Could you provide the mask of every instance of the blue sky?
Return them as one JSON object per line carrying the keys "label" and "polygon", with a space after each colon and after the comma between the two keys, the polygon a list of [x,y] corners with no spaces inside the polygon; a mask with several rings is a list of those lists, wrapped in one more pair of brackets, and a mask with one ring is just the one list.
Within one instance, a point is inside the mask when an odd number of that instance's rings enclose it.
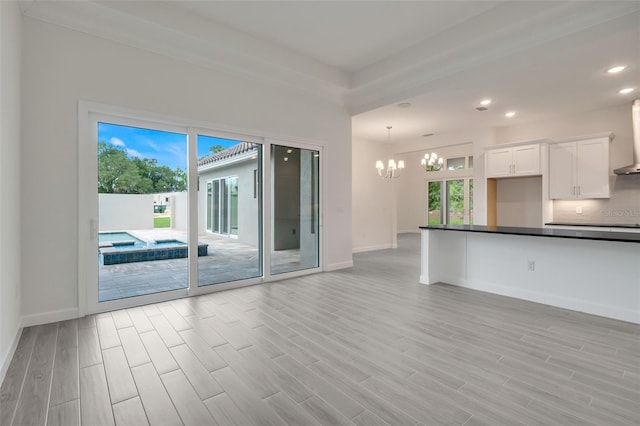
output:
{"label": "blue sky", "polygon": [[[103,123],[98,123],[98,141],[102,141],[124,150],[133,157],[156,159],[159,165],[166,165],[173,169],[178,167],[185,171],[187,167],[187,155],[186,134],[175,133]],[[211,146],[220,145],[227,148],[240,142],[233,140],[216,138],[205,136],[198,136],[198,158],[207,155]]]}

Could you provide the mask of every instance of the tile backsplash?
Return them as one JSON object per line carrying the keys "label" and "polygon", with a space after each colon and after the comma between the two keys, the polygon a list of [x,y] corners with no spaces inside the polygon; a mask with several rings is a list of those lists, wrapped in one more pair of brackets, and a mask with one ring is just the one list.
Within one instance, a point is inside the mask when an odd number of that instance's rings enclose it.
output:
{"label": "tile backsplash", "polygon": [[[583,223],[610,224],[640,224],[640,174],[635,175],[615,176],[610,177],[610,199],[564,200],[553,200],[553,222]],[[581,209],[582,213],[576,213],[577,209]]]}

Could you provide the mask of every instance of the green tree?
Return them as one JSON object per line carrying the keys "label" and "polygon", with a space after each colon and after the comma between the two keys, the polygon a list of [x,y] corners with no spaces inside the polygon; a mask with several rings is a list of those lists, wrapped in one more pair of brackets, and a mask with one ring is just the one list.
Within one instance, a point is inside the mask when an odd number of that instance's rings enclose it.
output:
{"label": "green tree", "polygon": [[179,168],[173,170],[167,166],[159,166],[156,159],[130,157],[125,151],[101,141],[98,144],[98,193],[144,194],[164,192],[178,192],[186,190],[187,177],[185,172]]}
{"label": "green tree", "polygon": [[428,211],[436,210],[440,210],[441,206],[441,191],[442,183],[438,181],[430,181],[428,184]]}

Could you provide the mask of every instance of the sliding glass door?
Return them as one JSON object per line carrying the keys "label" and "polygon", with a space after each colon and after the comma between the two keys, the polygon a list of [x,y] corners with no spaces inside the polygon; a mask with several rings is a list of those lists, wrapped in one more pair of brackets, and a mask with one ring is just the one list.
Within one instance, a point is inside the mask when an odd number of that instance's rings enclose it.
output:
{"label": "sliding glass door", "polygon": [[187,166],[187,134],[153,128],[128,126],[100,121],[97,125],[98,201],[98,301],[103,302],[188,288],[187,258],[188,251],[187,224],[185,218],[188,200],[186,174]]}
{"label": "sliding glass door", "polygon": [[271,274],[278,274],[313,268],[318,268],[319,261],[319,151],[297,148],[289,146],[271,145],[271,173],[273,202],[271,215],[272,221]]}
{"label": "sliding glass door", "polygon": [[160,123],[159,119],[127,118],[115,113],[88,111],[81,102],[79,166],[80,171],[79,250],[82,265],[79,270],[80,281],[87,284],[80,291],[82,314],[91,313],[164,300],[272,280],[275,275],[307,273],[320,267],[320,150],[280,143],[255,136],[238,136]]}
{"label": "sliding glass door", "polygon": [[261,195],[262,155],[263,144],[198,134],[197,138],[198,148],[198,181],[201,188],[206,186],[206,193],[199,195],[198,218],[199,225],[198,236],[198,286],[225,283],[259,277],[263,276],[262,259],[262,199]]}

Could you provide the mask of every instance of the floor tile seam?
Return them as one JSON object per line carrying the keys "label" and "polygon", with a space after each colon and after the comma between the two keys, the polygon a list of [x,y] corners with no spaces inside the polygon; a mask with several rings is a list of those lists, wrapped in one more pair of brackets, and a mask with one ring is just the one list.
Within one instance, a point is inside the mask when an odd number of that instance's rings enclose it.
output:
{"label": "floor tile seam", "polygon": [[[448,404],[463,412],[472,416],[472,412],[464,407],[461,407],[457,404],[452,401],[447,397],[429,389],[422,387],[424,393],[434,393],[431,397],[433,400],[437,400],[439,403]],[[380,381],[384,385],[390,388],[392,392],[399,393],[403,391],[401,386],[396,383],[384,383],[381,379],[376,377],[371,377],[374,379]],[[421,388],[418,384],[412,382],[412,385],[416,387]],[[396,409],[401,409],[397,405],[393,404]],[[377,395],[379,395],[371,389],[369,389],[372,392]],[[405,412],[409,417],[413,417],[407,412]],[[418,400],[417,402],[419,406],[422,403]],[[381,396],[379,397],[386,400],[387,399]],[[409,395],[412,397],[414,395]],[[365,389],[368,389],[366,386]]]}
{"label": "floor tile seam", "polygon": [[[24,374],[16,402],[15,406],[13,408],[13,412],[9,421],[9,425],[13,425],[18,410],[19,404],[23,394],[24,388],[26,384],[29,370],[31,366],[33,360],[33,356],[37,341],[37,339],[40,333],[36,333],[36,334],[33,340],[33,344],[29,352],[29,356],[27,364],[24,371]],[[51,389],[51,383],[53,376],[53,368],[54,364],[52,361],[51,370],[52,370],[49,384],[48,389],[47,401],[45,419],[45,425],[47,420]],[[58,327],[56,327],[56,339],[55,341],[57,345],[57,331]],[[55,357],[55,344],[54,346],[54,359]]]}
{"label": "floor tile seam", "polygon": [[[520,411],[520,414],[525,414],[530,417],[530,421],[536,421],[532,424],[539,424],[543,420],[534,412],[530,412],[530,404],[533,399],[525,395],[523,396],[526,400],[526,405],[518,404],[513,404],[513,401],[509,401],[507,404],[509,408],[516,409],[516,411]],[[470,399],[479,404],[483,404],[485,408],[493,412],[501,412],[502,408],[499,404],[493,401],[486,401],[473,395],[466,394],[460,391],[456,391],[465,397]],[[462,388],[476,385],[472,383],[466,383]],[[532,423],[524,422],[527,425]],[[522,419],[520,420],[524,421],[526,420]]]}
{"label": "floor tile seam", "polygon": [[363,382],[367,380],[372,377],[370,377],[358,383],[354,383],[354,385],[360,387],[361,391],[369,394],[374,396],[375,398],[383,401],[389,405],[393,407],[393,409],[399,412],[410,419],[414,421],[413,426],[420,424],[420,420],[415,418],[415,416],[409,413],[404,409],[393,403],[389,401],[379,393],[372,390],[365,386],[363,386]]}
{"label": "floor tile seam", "polygon": [[[619,373],[620,374],[612,375],[602,372],[596,368],[581,368],[582,371],[572,369],[564,366],[562,360],[558,358],[550,360],[549,364],[566,368],[576,372],[576,373],[591,376],[595,379],[600,380],[606,382],[614,379],[616,383],[610,383],[613,385],[617,385],[620,380],[624,378],[624,370],[620,370]],[[551,356],[553,359],[553,354]],[[582,367],[582,365],[579,366]]]}
{"label": "floor tile seam", "polygon": [[[471,381],[467,380],[459,375],[454,373],[454,371],[460,371],[460,369],[456,369],[454,366],[447,364],[447,369],[443,370],[441,365],[438,369],[438,371],[451,377],[454,379],[467,384],[471,383]],[[437,367],[432,367],[426,364],[422,360],[415,357],[410,354],[406,355],[414,361],[424,365],[429,368],[435,369]],[[471,376],[476,375],[465,370],[465,375],[469,375]],[[420,373],[425,374],[417,370],[416,373]],[[436,380],[441,383],[443,383],[438,380],[434,378],[432,379]],[[491,372],[497,374],[502,375],[502,374]],[[463,386],[462,384],[458,390]],[[445,384],[446,388],[448,386]]]}
{"label": "floor tile seam", "polygon": [[[634,390],[630,391],[627,389],[623,388],[619,390],[626,391],[632,393],[638,393],[634,399],[630,399],[626,396],[621,395],[616,393],[610,392],[609,393],[617,398],[624,400],[630,403],[638,403],[640,400],[640,393]],[[599,389],[594,385],[589,384],[584,382],[585,381],[576,380],[574,376],[572,376],[571,379],[580,384],[594,390],[599,391]],[[605,383],[614,387],[618,387],[615,384]],[[594,380],[599,381],[601,380],[591,378]],[[581,373],[576,373],[579,375]]]}
{"label": "floor tile seam", "polygon": [[225,367],[224,366],[212,371],[209,371],[203,366],[207,372],[209,377],[217,384],[221,391],[211,396],[204,398],[199,393],[194,384],[190,378],[186,373],[182,367],[176,362],[178,364],[178,368],[170,371],[165,372],[161,374],[157,374],[161,377],[161,376],[173,373],[178,370],[180,370],[186,379],[189,384],[197,395],[199,396],[201,401],[204,403],[204,401],[217,396],[225,392],[224,388],[217,382],[213,374],[216,371],[218,371]]}
{"label": "floor tile seam", "polygon": [[[76,383],[76,388],[78,392],[78,401],[80,398],[80,376],[79,372],[80,368],[79,359],[80,356],[79,351],[79,336],[76,327],[75,340],[75,346],[61,346],[57,345],[57,338],[56,341],[56,347],[54,351],[54,356],[52,366],[52,377],[51,379],[53,384],[53,373],[56,365],[57,353],[58,349],[62,350],[75,348],[75,354],[77,362],[76,366],[73,368],[78,370],[78,373]],[[52,406],[50,405],[51,397],[51,388],[50,388],[48,401],[47,405],[49,409],[75,400],[73,399],[66,401],[61,402]],[[58,330],[57,332],[59,336],[59,326],[61,322],[58,322]]]}
{"label": "floor tile seam", "polygon": [[[553,402],[544,401],[539,398],[532,396],[529,404],[532,402],[536,402],[541,405],[546,405],[563,412],[566,414],[580,419],[586,423],[588,423],[590,419],[584,411],[585,407],[581,405],[574,401],[563,401],[564,404],[569,404],[572,406],[566,405],[560,405]],[[529,385],[542,392],[547,393],[556,398],[560,398],[559,396],[549,392],[547,392],[538,388],[534,385]],[[586,408],[596,409],[596,408],[591,406],[591,402],[593,401],[593,397],[588,395],[584,395],[590,397],[590,401]],[[606,415],[603,417],[607,417]]]}

